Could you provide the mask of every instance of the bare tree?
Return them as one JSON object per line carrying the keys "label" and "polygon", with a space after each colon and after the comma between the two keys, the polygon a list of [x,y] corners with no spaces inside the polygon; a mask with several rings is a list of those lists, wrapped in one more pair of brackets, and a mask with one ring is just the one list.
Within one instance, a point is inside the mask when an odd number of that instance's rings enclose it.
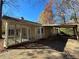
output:
{"label": "bare tree", "polygon": [[60,5],[63,6],[64,11],[65,10],[68,9],[72,9],[74,13],[73,14],[71,17],[71,20],[73,18],[76,24],[77,22],[77,15],[76,15],[78,11],[79,13],[79,1],[77,0],[61,0],[64,2]]}

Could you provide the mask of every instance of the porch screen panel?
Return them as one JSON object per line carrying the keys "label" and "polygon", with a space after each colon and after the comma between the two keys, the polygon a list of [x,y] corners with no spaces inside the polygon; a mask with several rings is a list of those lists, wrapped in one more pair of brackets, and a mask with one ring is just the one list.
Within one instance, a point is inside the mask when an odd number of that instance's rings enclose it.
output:
{"label": "porch screen panel", "polygon": [[15,35],[14,37],[15,29],[14,25],[9,25],[8,34],[8,47],[10,45],[14,45],[15,43],[15,37],[14,39]]}
{"label": "porch screen panel", "polygon": [[3,22],[2,25],[2,37],[5,38],[5,22]]}
{"label": "porch screen panel", "polygon": [[22,29],[20,24],[16,24],[16,29],[15,36],[16,44],[21,43],[21,38],[22,40],[21,35],[21,31]]}
{"label": "porch screen panel", "polygon": [[16,31],[16,43],[21,43],[20,32],[20,28],[17,28]]}
{"label": "porch screen panel", "polygon": [[38,26],[36,29],[36,39],[39,39],[40,37],[40,28]]}
{"label": "porch screen panel", "polygon": [[27,28],[22,28],[22,42],[28,41],[27,36]]}

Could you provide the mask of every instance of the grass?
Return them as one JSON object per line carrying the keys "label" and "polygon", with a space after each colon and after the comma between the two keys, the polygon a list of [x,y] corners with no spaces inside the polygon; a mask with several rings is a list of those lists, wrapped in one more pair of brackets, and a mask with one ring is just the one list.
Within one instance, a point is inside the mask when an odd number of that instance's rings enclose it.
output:
{"label": "grass", "polygon": [[61,31],[68,35],[72,36],[73,34],[73,29],[71,28],[61,28],[60,31]]}

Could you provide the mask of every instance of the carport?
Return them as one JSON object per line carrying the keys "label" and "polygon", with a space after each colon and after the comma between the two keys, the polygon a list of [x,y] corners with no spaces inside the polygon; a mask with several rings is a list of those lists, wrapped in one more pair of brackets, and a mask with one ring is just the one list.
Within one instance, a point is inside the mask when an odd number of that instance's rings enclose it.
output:
{"label": "carport", "polygon": [[[76,24],[44,24],[42,25],[45,28],[45,30],[48,30],[45,32],[46,35],[49,35],[50,34],[50,29],[52,29],[53,28],[53,32],[57,32],[58,29],[57,28],[72,28],[73,29],[73,32],[76,39],[78,40],[78,32],[77,32],[77,25]],[[51,28],[49,29],[49,28]]]}

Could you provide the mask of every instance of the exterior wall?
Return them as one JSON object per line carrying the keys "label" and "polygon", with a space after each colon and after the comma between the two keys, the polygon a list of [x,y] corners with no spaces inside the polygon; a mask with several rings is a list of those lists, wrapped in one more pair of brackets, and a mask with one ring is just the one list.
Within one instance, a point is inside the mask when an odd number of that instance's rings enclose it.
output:
{"label": "exterior wall", "polygon": [[45,31],[44,32],[45,35],[43,36],[46,38],[51,35],[55,33],[57,33],[57,31],[55,27],[50,27],[52,28],[46,27],[44,27]]}
{"label": "exterior wall", "polygon": [[49,29],[47,27],[43,27],[45,28],[45,38],[47,38],[49,33]]}
{"label": "exterior wall", "polygon": [[4,51],[5,50],[3,45],[4,41],[4,39],[0,39],[0,52]]}

